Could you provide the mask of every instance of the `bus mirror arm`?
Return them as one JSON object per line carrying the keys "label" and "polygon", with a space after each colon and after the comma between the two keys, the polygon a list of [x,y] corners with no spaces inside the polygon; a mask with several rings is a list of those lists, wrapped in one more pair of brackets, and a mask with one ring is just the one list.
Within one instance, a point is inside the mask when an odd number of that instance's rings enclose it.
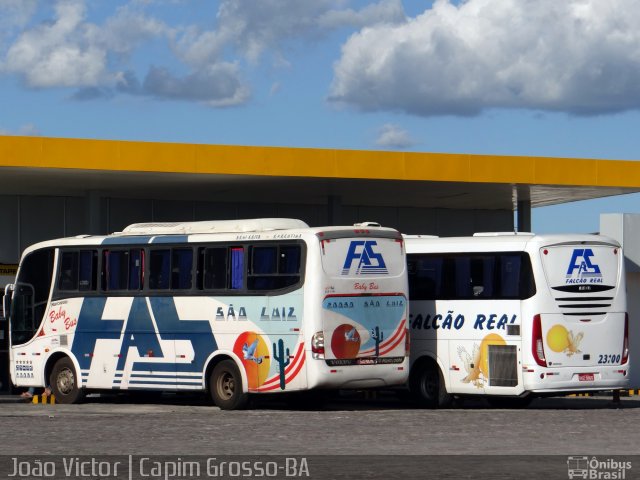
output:
{"label": "bus mirror arm", "polygon": [[11,311],[11,301],[13,294],[14,288],[14,284],[6,284],[3,299],[3,306],[4,318],[7,319],[10,317]]}

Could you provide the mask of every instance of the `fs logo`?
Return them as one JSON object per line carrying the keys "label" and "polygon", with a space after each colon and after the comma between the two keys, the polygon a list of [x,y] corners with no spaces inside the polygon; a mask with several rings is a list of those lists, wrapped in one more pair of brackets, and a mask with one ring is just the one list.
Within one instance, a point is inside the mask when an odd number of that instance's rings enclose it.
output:
{"label": "fs logo", "polygon": [[389,274],[382,255],[375,252],[373,247],[377,245],[376,241],[363,241],[351,241],[342,271],[342,275],[349,275],[354,260],[358,261],[356,267],[355,275],[378,274]]}
{"label": "fs logo", "polygon": [[572,277],[576,268],[578,271],[578,276],[595,277],[602,277],[599,266],[591,261],[590,258],[594,256],[592,249],[574,249],[567,273],[567,278]]}

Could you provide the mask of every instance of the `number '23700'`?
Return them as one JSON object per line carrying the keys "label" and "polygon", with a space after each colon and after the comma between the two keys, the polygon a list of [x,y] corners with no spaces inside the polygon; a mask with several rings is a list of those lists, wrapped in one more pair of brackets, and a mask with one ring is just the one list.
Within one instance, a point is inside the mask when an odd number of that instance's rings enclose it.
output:
{"label": "number '23700'", "polygon": [[619,363],[621,359],[621,355],[617,355],[613,354],[609,355],[605,354],[601,354],[599,355],[598,356],[598,364],[615,364]]}

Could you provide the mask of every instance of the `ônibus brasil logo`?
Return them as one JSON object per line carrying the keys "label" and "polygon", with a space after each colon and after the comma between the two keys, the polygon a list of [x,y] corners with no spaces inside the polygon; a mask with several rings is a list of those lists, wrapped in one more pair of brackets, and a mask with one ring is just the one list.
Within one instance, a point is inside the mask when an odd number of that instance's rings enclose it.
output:
{"label": "\u00f4nibus brasil logo", "polygon": [[567,273],[567,279],[573,278],[576,270],[577,270],[577,278],[591,279],[602,278],[602,274],[598,265],[592,262],[591,257],[595,257],[592,249],[574,249]]}
{"label": "\u00f4nibus brasil logo", "polygon": [[363,241],[351,241],[342,271],[342,275],[349,275],[354,260],[358,260],[355,272],[356,275],[374,274],[389,274],[383,258],[382,254],[375,252],[373,247],[377,245],[376,241]]}

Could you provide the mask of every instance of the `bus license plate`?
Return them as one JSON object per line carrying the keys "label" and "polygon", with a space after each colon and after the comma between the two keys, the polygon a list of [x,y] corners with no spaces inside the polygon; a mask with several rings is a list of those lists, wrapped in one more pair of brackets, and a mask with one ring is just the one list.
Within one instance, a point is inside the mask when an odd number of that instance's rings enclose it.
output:
{"label": "bus license plate", "polygon": [[594,381],[595,377],[593,373],[582,373],[584,374],[579,374],[579,381]]}

